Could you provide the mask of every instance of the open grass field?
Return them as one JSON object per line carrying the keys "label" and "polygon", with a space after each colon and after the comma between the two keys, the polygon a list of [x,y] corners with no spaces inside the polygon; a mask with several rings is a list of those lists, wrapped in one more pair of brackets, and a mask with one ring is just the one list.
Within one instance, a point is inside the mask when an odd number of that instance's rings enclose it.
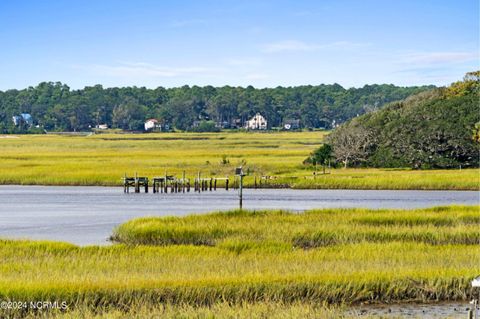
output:
{"label": "open grass field", "polygon": [[480,169],[448,170],[425,170],[421,171],[381,169],[331,169],[328,174],[318,176],[314,180],[312,168],[301,164],[311,151],[321,145],[325,132],[250,133],[240,132],[218,133],[111,134],[84,136],[35,135],[4,136],[0,138],[0,184],[75,185],[119,185],[125,173],[131,176],[136,172],[141,176],[163,176],[166,170],[168,174],[180,176],[185,169],[187,177],[194,177],[200,171],[203,177],[220,176],[232,176],[235,167],[242,165],[252,174],[245,179],[247,187],[253,185],[255,176],[269,175],[277,178],[268,181],[268,187],[378,189],[435,189],[474,190],[480,188]]}
{"label": "open grass field", "polygon": [[315,310],[327,317],[338,317],[336,310],[325,305],[344,305],[361,303],[430,302],[468,299],[474,294],[469,281],[480,273],[480,206],[450,206],[406,211],[398,210],[332,209],[293,213],[279,211],[239,212],[224,212],[178,218],[170,217],[141,218],[120,225],[112,235],[119,244],[103,247],[79,247],[66,243],[0,240],[0,300],[46,300],[67,302],[73,314],[90,316],[105,312],[114,317],[133,317],[137,311],[153,311],[172,318],[198,311],[207,315],[216,314],[221,318],[228,317],[237,310],[247,318],[262,318],[262,313],[278,311],[286,317],[309,318]]}

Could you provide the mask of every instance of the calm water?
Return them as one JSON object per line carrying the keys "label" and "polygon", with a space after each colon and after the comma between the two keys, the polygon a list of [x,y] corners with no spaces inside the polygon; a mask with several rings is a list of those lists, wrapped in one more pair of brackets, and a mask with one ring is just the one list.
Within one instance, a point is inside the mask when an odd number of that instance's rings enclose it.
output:
{"label": "calm water", "polygon": [[[0,186],[0,237],[58,240],[70,242],[81,245],[105,244],[114,227],[132,218],[150,215],[164,216],[169,215],[179,216],[191,213],[201,213],[236,208],[238,204],[238,192],[221,190],[215,192],[176,194],[124,194],[122,188],[108,187],[66,187],[44,186]],[[284,209],[299,211],[315,208],[341,207],[392,208],[413,208],[455,204],[479,204],[480,200],[478,192],[472,191],[389,191],[367,190],[306,190],[272,189],[254,190],[246,189],[244,193],[244,209]]]}

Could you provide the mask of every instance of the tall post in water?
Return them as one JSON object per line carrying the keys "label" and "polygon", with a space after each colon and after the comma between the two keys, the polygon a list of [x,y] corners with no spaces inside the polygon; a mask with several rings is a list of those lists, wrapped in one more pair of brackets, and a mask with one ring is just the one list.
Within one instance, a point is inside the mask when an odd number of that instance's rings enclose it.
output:
{"label": "tall post in water", "polygon": [[184,194],[185,192],[185,185],[186,187],[185,182],[186,184],[185,170],[183,171],[182,182],[182,190]]}
{"label": "tall post in water", "polygon": [[240,210],[242,209],[243,205],[243,174],[241,174],[239,178],[240,179],[239,192],[239,206]]}
{"label": "tall post in water", "polygon": [[200,193],[201,192],[200,177],[200,171],[199,171],[197,176],[198,184],[198,192]]}
{"label": "tall post in water", "polygon": [[167,176],[167,172],[165,169],[164,182],[165,182],[164,187],[164,193],[167,194],[168,192]]}
{"label": "tall post in water", "polygon": [[243,206],[243,178],[245,175],[243,171],[242,167],[237,167],[235,171],[235,175],[238,176],[239,186],[238,184],[239,192],[239,209],[242,210]]}
{"label": "tall post in water", "polygon": [[135,187],[135,193],[139,193],[140,191],[139,185],[138,174],[139,173],[135,172],[135,177],[134,181]]}

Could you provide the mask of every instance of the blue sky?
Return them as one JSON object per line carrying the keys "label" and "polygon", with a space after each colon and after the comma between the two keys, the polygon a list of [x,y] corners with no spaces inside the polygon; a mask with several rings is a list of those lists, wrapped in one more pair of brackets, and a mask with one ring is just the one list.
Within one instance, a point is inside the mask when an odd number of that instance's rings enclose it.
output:
{"label": "blue sky", "polygon": [[280,0],[230,1],[215,1],[77,0],[39,1],[1,0],[0,5],[0,90],[33,86],[43,81],[61,81],[76,89],[100,83],[106,87],[119,86],[173,87],[185,85],[244,86],[267,87],[340,83],[344,87],[356,87],[376,83],[391,83],[404,86],[425,84],[446,85],[461,78],[465,72],[479,69],[479,0],[350,0],[284,1]]}

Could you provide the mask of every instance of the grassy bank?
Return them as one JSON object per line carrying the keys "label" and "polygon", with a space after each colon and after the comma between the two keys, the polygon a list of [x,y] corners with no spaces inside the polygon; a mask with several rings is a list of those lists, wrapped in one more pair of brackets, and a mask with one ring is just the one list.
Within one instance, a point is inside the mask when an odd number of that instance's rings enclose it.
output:
{"label": "grassy bank", "polygon": [[329,209],[308,211],[300,214],[283,211],[234,211],[204,215],[193,215],[185,217],[151,217],[135,219],[118,227],[113,234],[113,239],[124,244],[143,245],[194,245],[215,246],[234,251],[239,251],[257,248],[289,251],[297,247],[305,248],[330,246],[339,244],[362,243],[419,242],[433,245],[456,244],[475,245],[480,244],[480,208],[476,206],[451,206],[412,210]]}
{"label": "grassy bank", "polygon": [[478,169],[416,171],[408,170],[352,169],[337,169],[313,179],[312,169],[301,164],[311,151],[321,145],[325,132],[251,133],[231,133],[206,133],[200,134],[186,133],[146,134],[106,134],[86,136],[19,135],[0,139],[0,184],[61,185],[119,185],[121,177],[126,173],[133,175],[136,171],[142,176],[163,176],[167,170],[168,174],[180,176],[185,169],[188,177],[193,177],[200,171],[203,176],[232,176],[235,167],[241,165],[247,168],[252,174],[246,178],[246,186],[254,186],[254,176],[268,175],[277,177],[268,181],[267,187],[381,189],[435,189],[474,190],[480,187],[480,173]]}
{"label": "grassy bank", "polygon": [[[142,218],[121,225],[114,234],[116,240],[124,243],[103,247],[80,247],[62,243],[0,240],[0,300],[37,300],[66,301],[74,314],[80,312],[103,311],[120,314],[136,310],[135,305],[143,305],[144,309],[170,305],[177,311],[215,311],[217,306],[225,318],[234,309],[244,308],[244,312],[253,311],[268,312],[269,307],[277,307],[287,315],[290,311],[300,317],[314,307],[321,307],[327,315],[330,311],[324,304],[348,304],[386,302],[467,300],[473,293],[469,281],[480,272],[479,220],[480,216],[479,207],[452,206],[448,207],[407,211],[395,210],[317,210],[299,214],[275,211],[271,212],[230,212],[179,218]],[[408,234],[418,234],[425,231],[438,235],[432,239],[411,238]],[[319,232],[329,233],[335,240],[316,239]],[[363,236],[370,231],[379,235],[373,237]],[[299,238],[307,238],[307,244],[298,243]],[[402,234],[390,238],[389,233]]]}

